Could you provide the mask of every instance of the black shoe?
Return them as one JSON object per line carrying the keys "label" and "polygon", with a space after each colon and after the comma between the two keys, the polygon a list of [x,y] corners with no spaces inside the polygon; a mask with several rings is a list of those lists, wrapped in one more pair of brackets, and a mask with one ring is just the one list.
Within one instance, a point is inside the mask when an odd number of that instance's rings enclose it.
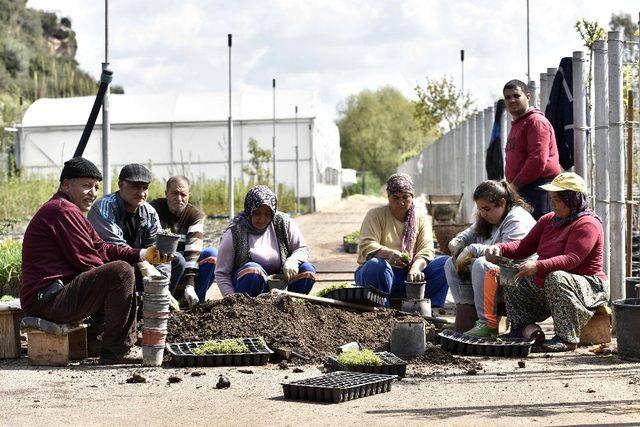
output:
{"label": "black shoe", "polygon": [[519,339],[523,338],[523,334],[524,326],[519,325],[515,324],[512,324],[510,328],[508,333],[501,335],[500,338],[513,339]]}
{"label": "black shoe", "polygon": [[107,349],[103,349],[100,356],[99,363],[108,365],[123,364],[138,364],[142,363],[142,353],[140,347],[134,346],[122,352],[115,352]]}

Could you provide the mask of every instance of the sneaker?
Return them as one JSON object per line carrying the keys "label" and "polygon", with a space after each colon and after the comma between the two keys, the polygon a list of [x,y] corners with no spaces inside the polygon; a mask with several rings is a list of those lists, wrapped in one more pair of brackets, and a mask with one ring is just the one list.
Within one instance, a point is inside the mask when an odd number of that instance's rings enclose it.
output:
{"label": "sneaker", "polygon": [[496,338],[498,333],[498,329],[489,327],[488,324],[482,321],[476,321],[475,326],[471,329],[465,332],[464,331],[464,335],[478,338]]}
{"label": "sneaker", "polygon": [[548,352],[559,352],[572,351],[576,349],[577,345],[578,344],[574,343],[566,342],[556,335],[551,340],[546,340],[542,346],[542,350]]}
{"label": "sneaker", "polygon": [[103,349],[100,356],[99,363],[107,365],[126,364],[138,364],[142,363],[142,352],[140,347],[136,346],[129,348],[122,352],[115,352],[107,349]]}

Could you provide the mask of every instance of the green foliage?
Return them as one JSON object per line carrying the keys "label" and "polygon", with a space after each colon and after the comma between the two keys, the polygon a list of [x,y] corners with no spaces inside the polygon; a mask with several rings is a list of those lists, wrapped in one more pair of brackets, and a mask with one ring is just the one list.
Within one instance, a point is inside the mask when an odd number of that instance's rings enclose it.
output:
{"label": "green foliage", "polygon": [[375,91],[365,90],[355,95],[349,96],[339,107],[339,117],[337,121],[341,143],[341,158],[343,167],[371,171],[380,179],[384,180],[395,171],[404,158],[415,155],[426,146],[428,136],[420,128],[413,117],[413,105],[395,88],[388,86]]}
{"label": "green foliage", "polygon": [[240,354],[249,352],[249,349],[245,343],[240,339],[226,339],[224,340],[213,340],[205,342],[194,350],[195,355],[214,354]]}
{"label": "green foliage", "polygon": [[578,33],[585,47],[586,47],[590,50],[593,49],[593,44],[598,40],[606,40],[607,34],[605,30],[601,27],[597,21],[589,21],[583,18],[574,23],[574,27]]}
{"label": "green foliage", "polygon": [[348,234],[343,237],[343,241],[346,243],[358,243],[360,236],[360,232],[359,230]]}
{"label": "green foliage", "polygon": [[343,283],[339,283],[331,285],[327,287],[316,292],[315,291],[315,296],[322,297],[323,297],[334,290],[355,287],[348,282],[341,282]]}
{"label": "green foliage", "polygon": [[408,264],[410,260],[410,254],[407,252],[402,252],[401,255],[401,259],[404,263]]}
{"label": "green foliage", "polygon": [[249,154],[251,155],[249,165],[243,168],[243,172],[250,177],[250,182],[254,185],[270,185],[272,181],[272,175],[271,170],[266,167],[272,159],[272,154],[271,150],[260,148],[258,141],[253,138],[249,138],[248,145],[249,143]]}
{"label": "green foliage", "polygon": [[356,183],[343,188],[342,193],[342,197],[346,197],[355,194],[361,194],[380,195],[383,181],[376,175],[373,172],[367,171],[358,175]]}
{"label": "green foliage", "polygon": [[348,366],[380,366],[382,363],[382,359],[371,350],[369,349],[365,349],[361,350],[350,350],[342,353],[337,356],[337,359],[340,364]]}
{"label": "green foliage", "polygon": [[414,89],[418,99],[414,103],[414,117],[424,131],[430,131],[437,130],[437,136],[440,136],[447,128],[452,129],[462,122],[471,111],[473,107],[474,101],[469,94],[462,94],[455,84],[452,77],[443,77],[440,79],[431,79],[427,77],[425,86],[417,84]]}
{"label": "green foliage", "polygon": [[0,242],[0,295],[7,293],[10,294],[16,295],[20,287],[21,275],[21,262],[22,244],[19,240],[7,239]]}

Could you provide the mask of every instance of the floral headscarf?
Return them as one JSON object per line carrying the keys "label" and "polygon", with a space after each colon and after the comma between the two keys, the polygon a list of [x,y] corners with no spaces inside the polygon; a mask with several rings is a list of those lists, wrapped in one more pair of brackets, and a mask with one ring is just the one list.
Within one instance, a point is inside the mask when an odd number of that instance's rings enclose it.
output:
{"label": "floral headscarf", "polygon": [[244,211],[242,212],[234,218],[233,223],[239,224],[247,229],[249,233],[257,235],[262,234],[266,231],[266,228],[261,230],[256,229],[251,223],[250,219],[255,210],[259,208],[263,205],[269,207],[272,213],[272,220],[277,210],[277,197],[270,188],[264,185],[258,185],[247,192],[244,203]]}
{"label": "floral headscarf", "polygon": [[[404,231],[402,241],[402,246],[401,250],[404,252],[408,252],[411,259],[413,258],[414,247],[417,238],[418,220],[413,202],[404,221]],[[387,181],[387,194],[390,195],[396,193],[408,193],[414,196],[414,185],[412,177],[410,175],[403,173],[398,173],[391,175]]]}
{"label": "floral headscarf", "polygon": [[592,210],[589,207],[588,199],[586,194],[578,191],[568,190],[556,192],[562,201],[570,210],[570,212],[568,216],[564,218],[560,218],[555,215],[552,219],[552,226],[559,228],[571,223],[581,217],[587,215],[592,216],[602,223],[601,218]]}

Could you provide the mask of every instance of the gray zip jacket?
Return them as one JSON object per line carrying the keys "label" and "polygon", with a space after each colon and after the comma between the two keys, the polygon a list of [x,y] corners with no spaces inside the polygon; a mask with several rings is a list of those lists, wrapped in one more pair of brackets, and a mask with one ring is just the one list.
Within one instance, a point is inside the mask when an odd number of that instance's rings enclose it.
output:
{"label": "gray zip jacket", "polygon": [[485,239],[477,234],[474,224],[458,234],[455,238],[464,242],[465,246],[469,248],[474,258],[484,256],[485,251],[489,246],[500,243],[520,240],[526,236],[536,223],[532,215],[520,206],[514,206],[507,214],[501,223],[493,228],[491,235],[489,239]]}

